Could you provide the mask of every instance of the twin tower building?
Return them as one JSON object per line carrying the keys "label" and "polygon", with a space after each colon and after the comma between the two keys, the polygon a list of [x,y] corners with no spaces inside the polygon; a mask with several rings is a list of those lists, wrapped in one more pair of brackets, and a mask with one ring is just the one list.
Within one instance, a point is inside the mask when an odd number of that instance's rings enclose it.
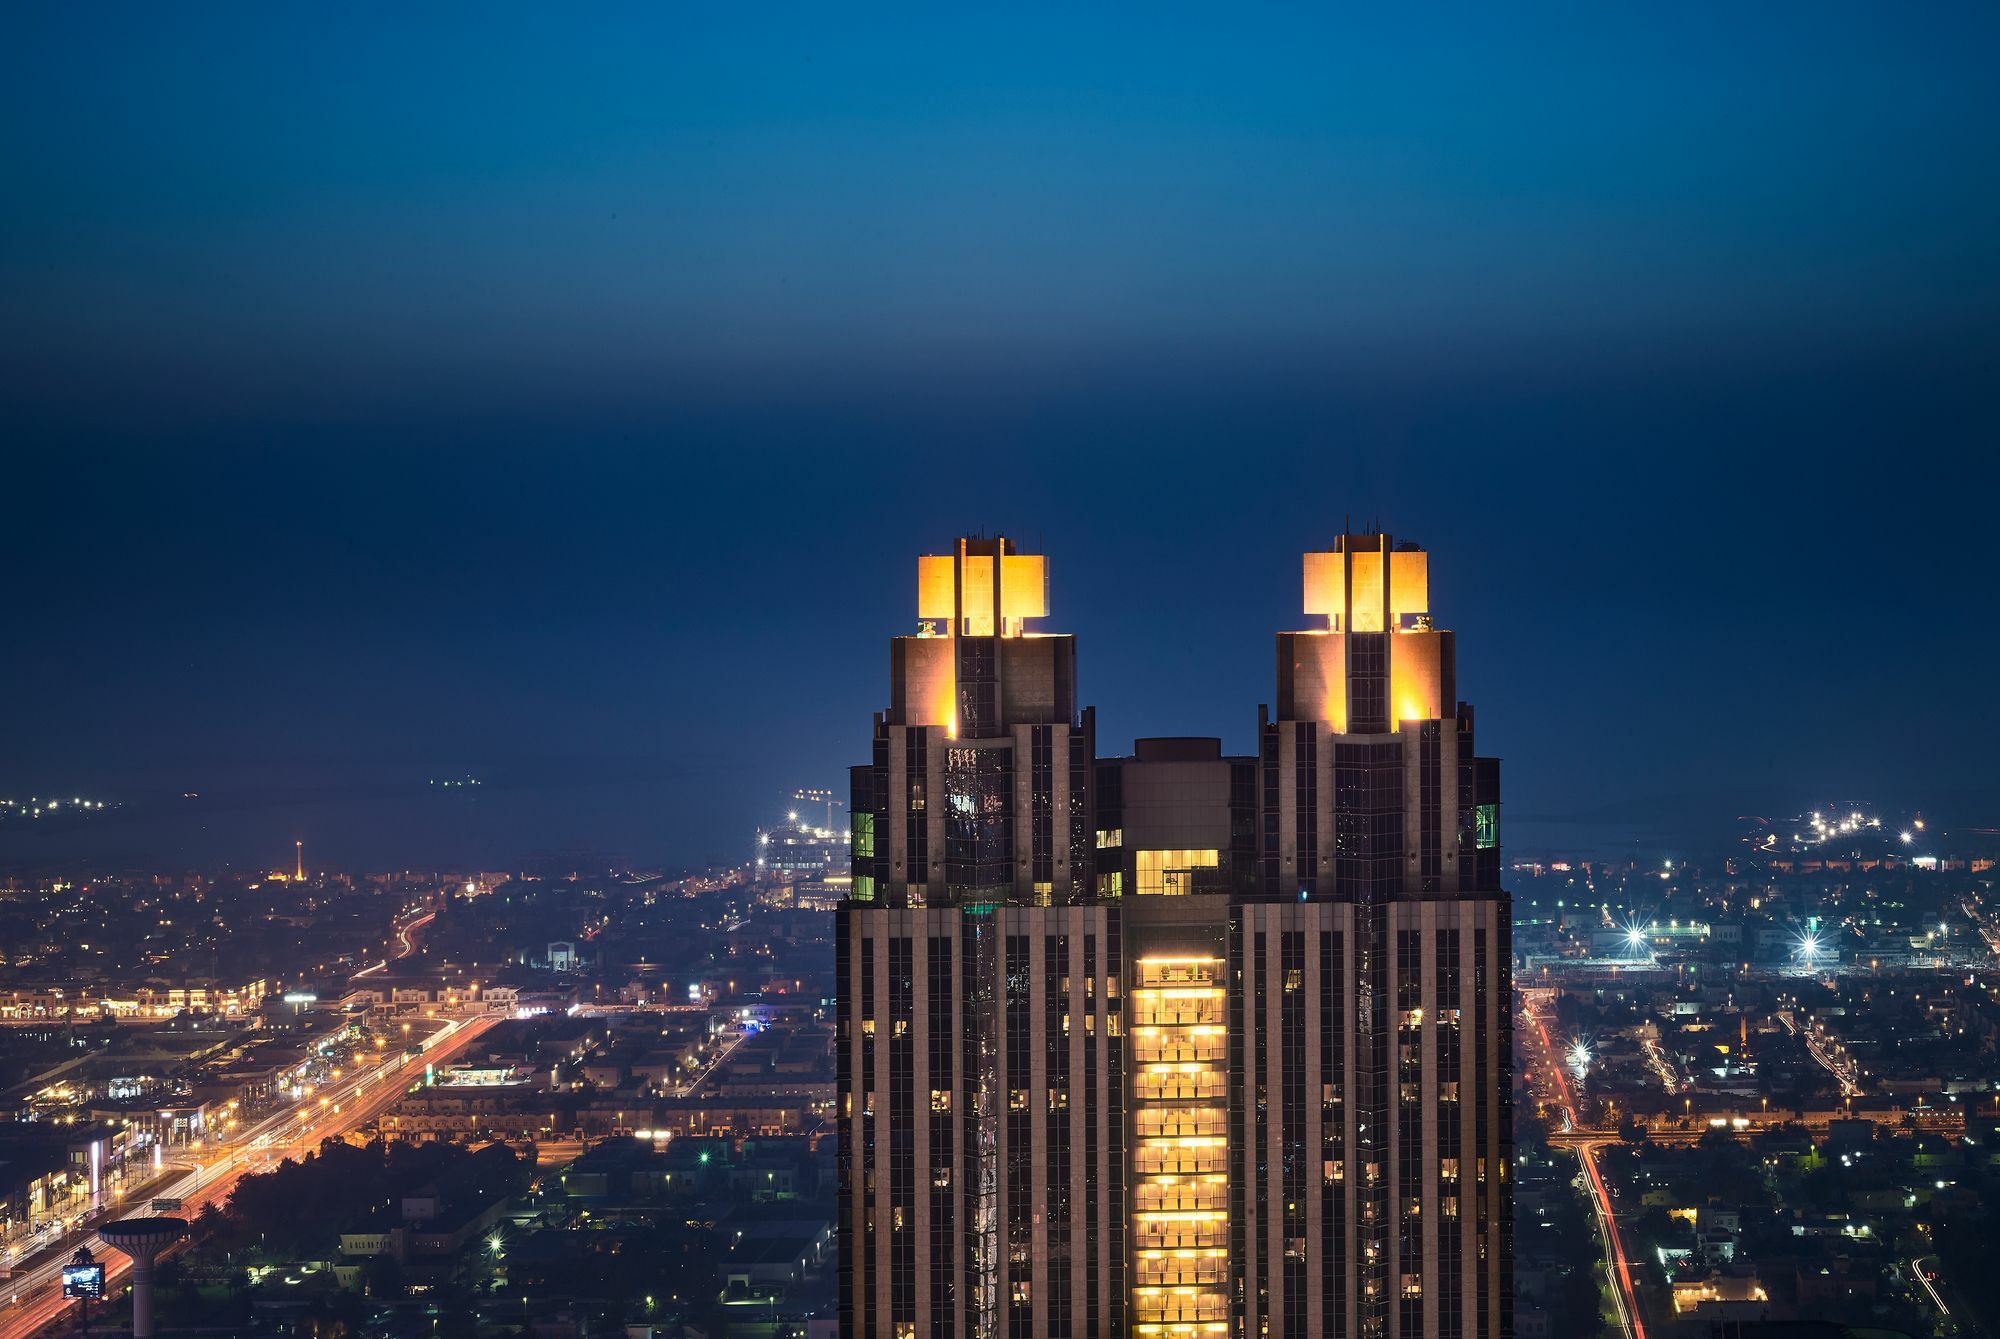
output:
{"label": "twin tower building", "polygon": [[1140,739],[1130,757],[1098,757],[1092,709],[1077,706],[1075,638],[1029,630],[1047,611],[1047,562],[1000,539],[960,539],[953,554],[919,558],[917,633],[892,640],[890,708],[875,717],[871,762],[853,769],[853,889],[837,918],[841,1334],[879,1339],[1038,1339],[1047,1335],[1504,1339],[1512,1333],[1509,903],[1500,886],[1497,759],[1477,756],[1473,709],[1456,698],[1453,635],[1430,620],[1428,554],[1383,534],[1348,534],[1303,558],[1304,613],[1323,625],[1277,635],[1276,709],[1260,708],[1256,757],[1225,756],[1214,738]]}

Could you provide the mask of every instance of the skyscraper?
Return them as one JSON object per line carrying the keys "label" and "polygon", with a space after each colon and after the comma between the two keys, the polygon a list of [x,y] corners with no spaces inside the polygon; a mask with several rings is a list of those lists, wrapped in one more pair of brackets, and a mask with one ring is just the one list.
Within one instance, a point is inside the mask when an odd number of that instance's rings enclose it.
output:
{"label": "skyscraper", "polygon": [[1092,714],[1075,706],[1075,639],[1029,632],[1025,623],[1046,613],[1046,560],[1016,553],[1006,540],[959,540],[955,554],[919,560],[918,633],[891,642],[891,707],[876,717],[872,763],[853,770],[853,895],[838,915],[843,1332],[884,1337],[1116,1333],[1122,1312],[1120,1086],[1115,989],[1118,953],[1114,909],[1093,896]]}
{"label": "skyscraper", "polygon": [[1279,636],[1277,712],[1261,711],[1257,757],[1227,758],[1213,739],[1140,739],[1130,757],[1095,759],[1093,714],[1075,705],[1075,639],[1027,630],[1048,612],[1046,561],[999,540],[959,540],[955,554],[919,559],[919,633],[892,641],[890,709],[876,717],[872,762],[853,770],[854,887],[838,918],[842,1332],[859,1336],[1502,1336],[1511,1333],[1507,897],[1498,889],[1498,763],[1474,756],[1471,709],[1456,701],[1452,635],[1430,626],[1427,554],[1382,535],[1347,535],[1304,561],[1305,610],[1326,626]]}

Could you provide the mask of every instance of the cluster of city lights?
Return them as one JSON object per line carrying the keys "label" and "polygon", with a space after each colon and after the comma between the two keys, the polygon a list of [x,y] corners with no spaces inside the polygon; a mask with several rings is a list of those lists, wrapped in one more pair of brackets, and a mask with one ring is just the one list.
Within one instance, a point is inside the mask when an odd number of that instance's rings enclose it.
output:
{"label": "cluster of city lights", "polygon": [[1857,809],[1847,815],[1828,818],[1816,810],[1809,816],[1813,835],[1809,839],[1795,832],[1794,839],[1815,843],[1827,841],[1868,829],[1879,829],[1881,825],[1880,817],[1866,816]]}
{"label": "cluster of city lights", "polygon": [[[851,834],[840,833],[832,828],[801,824],[797,810],[788,811],[786,826],[775,830],[779,835],[779,845],[796,846],[802,843],[810,844],[816,841],[831,841],[842,837],[851,842]],[[759,848],[773,845],[773,831],[760,831],[758,835]],[[755,862],[760,869],[766,867],[766,858],[760,854]]]}
{"label": "cluster of city lights", "polygon": [[32,796],[25,802],[0,798],[0,819],[11,817],[35,819],[69,813],[92,813],[116,806],[75,796],[67,799]]}
{"label": "cluster of city lights", "polygon": [[[1796,848],[1808,848],[1881,831],[1883,825],[1881,817],[1856,808],[1843,813],[1812,811],[1791,835]],[[1901,844],[1908,845],[1915,843],[1916,834],[1924,830],[1925,825],[1920,816],[1912,820],[1910,827],[1901,830],[1898,835]]]}
{"label": "cluster of city lights", "polygon": [[1927,826],[1920,815],[1912,815],[1906,824],[1899,827],[1868,807],[1845,805],[1823,810],[1817,810],[1788,820],[1748,819],[1756,825],[1742,838],[1754,853],[1767,856],[1788,852],[1803,852],[1855,842],[1870,847],[1893,838],[1904,849],[1920,843]]}

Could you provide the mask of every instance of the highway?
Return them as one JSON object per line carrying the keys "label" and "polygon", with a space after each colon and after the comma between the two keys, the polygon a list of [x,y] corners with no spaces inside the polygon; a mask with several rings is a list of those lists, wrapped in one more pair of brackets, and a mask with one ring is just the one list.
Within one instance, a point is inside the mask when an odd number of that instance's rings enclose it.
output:
{"label": "highway", "polygon": [[[377,1119],[423,1076],[425,1065],[445,1062],[502,1020],[492,1015],[448,1022],[422,1044],[417,1054],[389,1056],[364,1072],[339,1081],[330,1092],[311,1093],[249,1127],[220,1146],[213,1156],[152,1189],[149,1199],[180,1199],[179,1215],[191,1219],[207,1204],[223,1205],[240,1177],[268,1170],[282,1161],[314,1151],[324,1139],[340,1137]],[[90,1241],[94,1255],[106,1265],[106,1289],[129,1268],[127,1258],[94,1242],[94,1224],[146,1213],[144,1206],[136,1204],[99,1213],[90,1229],[69,1236],[41,1252],[34,1263],[10,1280],[8,1298],[0,1310],[0,1339],[28,1339],[74,1309],[75,1304],[60,1296],[59,1276],[62,1265],[78,1245]]]}
{"label": "highway", "polygon": [[[340,1137],[373,1121],[405,1094],[429,1065],[446,1062],[502,1020],[485,1015],[449,1021],[422,1042],[416,1054],[384,1054],[355,1074],[308,1093],[218,1144],[207,1160],[197,1160],[179,1175],[150,1186],[145,1201],[107,1207],[90,1215],[86,1226],[43,1247],[8,1280],[6,1298],[0,1302],[0,1339],[29,1339],[74,1310],[76,1305],[60,1295],[60,1270],[79,1245],[87,1245],[106,1268],[106,1290],[130,1268],[127,1258],[95,1241],[95,1226],[121,1218],[145,1215],[152,1199],[178,1199],[183,1203],[178,1215],[192,1219],[207,1204],[223,1205],[241,1176],[270,1170],[285,1159],[313,1152],[324,1139]],[[418,948],[413,935],[436,915],[434,910],[398,928],[399,953],[356,974],[357,978],[381,971],[391,962],[411,956]]]}
{"label": "highway", "polygon": [[1573,1145],[1592,1193],[1592,1200],[1602,1237],[1606,1244],[1607,1267],[1613,1286],[1611,1291],[1622,1330],[1629,1339],[1646,1339],[1630,1266],[1624,1250],[1608,1190],[1596,1162],[1597,1149],[1617,1142],[1615,1136],[1591,1137],[1594,1132],[1580,1129],[1575,1104],[1562,1059],[1553,1045],[1542,1014],[1529,1003],[1522,1005],[1534,1027],[1540,1062],[1552,1078],[1564,1116],[1564,1133],[1577,1136]]}

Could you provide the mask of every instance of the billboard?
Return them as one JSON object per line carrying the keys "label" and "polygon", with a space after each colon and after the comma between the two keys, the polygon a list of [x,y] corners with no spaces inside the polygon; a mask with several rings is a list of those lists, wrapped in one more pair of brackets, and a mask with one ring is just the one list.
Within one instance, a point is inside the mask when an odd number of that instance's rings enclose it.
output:
{"label": "billboard", "polygon": [[87,1297],[93,1299],[101,1299],[104,1285],[105,1267],[100,1263],[72,1263],[64,1266],[62,1272],[62,1291],[65,1298]]}

